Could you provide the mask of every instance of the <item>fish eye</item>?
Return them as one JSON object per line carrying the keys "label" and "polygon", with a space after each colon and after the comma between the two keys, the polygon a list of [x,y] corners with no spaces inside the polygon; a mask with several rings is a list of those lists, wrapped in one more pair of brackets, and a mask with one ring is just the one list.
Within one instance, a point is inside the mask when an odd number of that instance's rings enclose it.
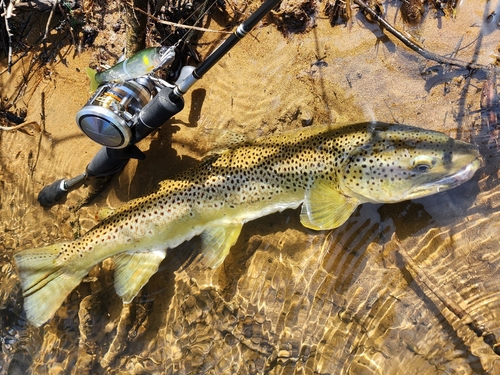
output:
{"label": "fish eye", "polygon": [[430,170],[434,165],[435,164],[435,160],[431,157],[423,155],[420,155],[413,160],[413,169],[420,172],[426,172]]}

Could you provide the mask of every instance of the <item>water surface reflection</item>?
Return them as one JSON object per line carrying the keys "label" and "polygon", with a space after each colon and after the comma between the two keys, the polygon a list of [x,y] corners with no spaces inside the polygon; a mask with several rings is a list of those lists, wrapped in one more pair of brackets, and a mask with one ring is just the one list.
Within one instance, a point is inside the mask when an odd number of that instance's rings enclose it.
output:
{"label": "water surface reflection", "polygon": [[[492,124],[485,124],[480,108],[480,90],[484,77],[453,74],[426,83],[419,72],[430,65],[391,41],[376,45],[373,35],[381,36],[378,28],[359,17],[350,30],[330,28],[327,21],[319,19],[316,31],[286,39],[270,25],[259,29],[251,41],[236,50],[200,82],[206,91],[202,98],[188,97],[186,108],[197,107],[188,101],[203,100],[195,119],[187,110],[175,119],[175,131],[165,128],[143,146],[150,156],[141,164],[132,163],[92,205],[75,212],[70,210],[85,193],[79,191],[64,204],[45,211],[38,207],[34,198],[42,185],[66,174],[79,173],[88,160],[73,150],[82,148],[89,159],[95,152],[83,139],[69,135],[77,130],[73,118],[81,103],[65,114],[47,116],[47,131],[53,134],[69,133],[65,145],[15,132],[0,133],[0,183],[2,188],[0,211],[0,330],[2,342],[0,374],[34,373],[39,374],[77,373],[240,374],[401,374],[500,373],[500,358],[494,351],[488,333],[500,338],[499,235],[500,191],[498,185],[498,149],[490,141]],[[299,223],[299,211],[285,211],[247,224],[221,269],[214,271],[206,270],[198,259],[199,239],[193,239],[170,253],[135,302],[124,308],[113,290],[112,267],[110,260],[95,268],[48,324],[38,330],[28,326],[23,317],[20,289],[11,260],[12,251],[69,238],[92,227],[98,207],[117,206],[123,201],[142,194],[160,178],[170,178],[178,166],[193,165],[211,145],[206,139],[206,128],[244,132],[252,137],[301,126],[305,122],[373,120],[398,121],[439,130],[479,144],[486,164],[472,180],[458,188],[423,199],[391,205],[362,205],[342,227],[326,232],[310,232]],[[465,46],[476,39],[484,9],[465,3],[454,20],[442,18],[439,29],[430,17],[418,31],[430,50],[451,52],[467,26]],[[497,48],[497,30],[490,30],[483,35],[477,58],[487,61]],[[37,170],[31,170],[28,150],[34,149],[41,144]],[[311,66],[320,51],[328,65]],[[469,323],[474,322],[483,329],[484,337],[478,337]],[[87,87],[84,76],[79,84],[71,71],[72,86]],[[464,48],[462,58],[470,58],[470,50]]]}

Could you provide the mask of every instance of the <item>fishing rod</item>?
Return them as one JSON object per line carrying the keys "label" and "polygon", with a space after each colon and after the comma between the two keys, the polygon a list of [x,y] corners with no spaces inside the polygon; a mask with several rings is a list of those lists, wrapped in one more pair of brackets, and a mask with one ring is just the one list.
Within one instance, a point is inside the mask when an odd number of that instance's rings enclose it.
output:
{"label": "fishing rod", "polygon": [[174,102],[183,96],[192,85],[202,78],[204,74],[214,66],[232,47],[257,25],[257,23],[277,5],[282,0],[267,0],[262,6],[250,16],[247,20],[240,24],[233,34],[217,49],[205,60],[185,79],[177,85],[169,95],[170,100]]}
{"label": "fishing rod", "polygon": [[[140,68],[135,74],[133,68],[138,66],[138,61],[144,63],[156,59],[160,62],[150,69],[157,70],[161,65],[171,63],[171,55],[176,47],[142,51],[121,63],[120,68],[114,69],[130,78],[118,84],[110,81],[99,86],[89,101],[77,114],[77,123],[83,132],[93,140],[103,145],[87,166],[85,172],[73,178],[67,179],[60,179],[45,187],[39,192],[38,201],[43,207],[51,207],[66,197],[68,193],[82,186],[88,178],[110,176],[122,170],[131,158],[143,160],[146,156],[135,144],[163,125],[170,118],[181,111],[184,107],[183,95],[239,41],[253,29],[281,0],[266,0],[249,18],[239,25],[233,34],[228,38],[196,68],[189,66],[182,67],[180,76],[174,86],[159,79],[155,79],[148,75],[150,70],[141,74]],[[114,67],[101,73],[113,73]]]}

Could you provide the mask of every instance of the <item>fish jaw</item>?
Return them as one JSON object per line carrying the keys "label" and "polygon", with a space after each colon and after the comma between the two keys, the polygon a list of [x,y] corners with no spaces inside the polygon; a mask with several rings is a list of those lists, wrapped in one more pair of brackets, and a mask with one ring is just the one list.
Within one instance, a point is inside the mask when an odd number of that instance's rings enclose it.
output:
{"label": "fish jaw", "polygon": [[427,181],[413,187],[413,189],[405,194],[406,199],[416,199],[452,189],[470,180],[478,169],[482,166],[483,160],[480,154],[477,146],[458,140],[451,140],[453,150],[448,152],[443,153],[443,159],[438,161],[438,165],[426,175],[425,172],[422,176],[422,180],[427,178]]}
{"label": "fish jaw", "polygon": [[481,158],[478,157],[455,173],[444,176],[438,180],[426,183],[415,189],[410,193],[406,194],[406,199],[412,199],[430,195],[452,189],[470,180],[483,163]]}

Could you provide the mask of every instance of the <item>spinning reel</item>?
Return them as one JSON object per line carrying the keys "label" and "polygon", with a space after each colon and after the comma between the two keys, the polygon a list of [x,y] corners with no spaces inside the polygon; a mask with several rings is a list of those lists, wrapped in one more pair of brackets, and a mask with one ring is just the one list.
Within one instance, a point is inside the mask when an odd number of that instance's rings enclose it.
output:
{"label": "spinning reel", "polygon": [[176,54],[175,49],[177,44],[171,47],[150,48],[139,52],[127,59],[100,73],[96,73],[91,70],[88,71],[91,82],[91,88],[96,88],[95,92],[86,104],[76,115],[76,122],[80,129],[92,140],[108,148],[117,149],[127,148],[133,141],[134,136],[133,132],[137,122],[137,117],[144,108],[153,98],[159,92],[166,87],[173,88],[174,86],[165,81],[155,77],[150,74],[171,63],[175,60]]}
{"label": "spinning reel", "polygon": [[134,119],[149,102],[157,92],[150,77],[143,77],[138,79],[128,81],[121,83],[107,83],[99,87],[87,103],[76,115],[76,122],[80,129],[92,140],[106,147],[117,149],[125,148],[130,144],[132,137],[132,128],[134,125]]}

